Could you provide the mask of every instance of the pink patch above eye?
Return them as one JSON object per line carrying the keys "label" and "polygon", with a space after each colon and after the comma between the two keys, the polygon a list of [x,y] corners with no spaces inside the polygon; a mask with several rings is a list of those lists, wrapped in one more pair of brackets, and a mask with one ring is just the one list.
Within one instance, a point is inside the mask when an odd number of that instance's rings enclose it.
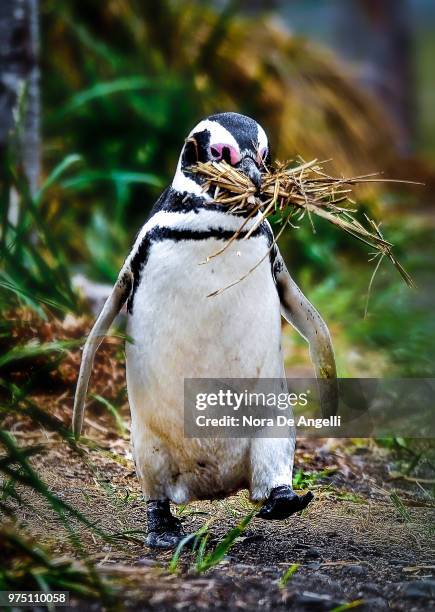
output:
{"label": "pink patch above eye", "polygon": [[210,146],[210,149],[213,160],[220,161],[224,158],[228,161],[228,154],[231,165],[236,165],[240,160],[240,153],[233,146],[223,143],[218,143]]}
{"label": "pink patch above eye", "polygon": [[268,153],[268,149],[266,146],[258,151],[257,158],[259,163],[265,161],[267,157]]}

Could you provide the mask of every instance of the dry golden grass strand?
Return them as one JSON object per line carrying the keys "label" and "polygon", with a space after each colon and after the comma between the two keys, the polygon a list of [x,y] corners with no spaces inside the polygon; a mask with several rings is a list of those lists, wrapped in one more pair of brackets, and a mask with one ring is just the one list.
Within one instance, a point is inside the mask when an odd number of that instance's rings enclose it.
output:
{"label": "dry golden grass strand", "polygon": [[285,227],[298,228],[290,221],[295,216],[298,222],[307,214],[314,233],[315,229],[313,219],[315,214],[374,249],[376,254],[386,257],[392,262],[408,286],[414,287],[413,280],[397,259],[393,253],[393,244],[386,240],[374,220],[365,215],[366,225],[362,224],[356,217],[356,204],[351,198],[352,186],[363,182],[421,184],[413,181],[379,178],[377,173],[373,173],[354,177],[334,177],[327,174],[323,165],[331,160],[320,162],[316,159],[308,162],[300,158],[293,167],[290,162],[276,162],[272,170],[262,173],[262,184],[259,193],[248,177],[224,161],[216,162],[198,163],[190,170],[203,176],[205,180],[203,188],[207,193],[215,193],[211,202],[227,206],[230,213],[249,213],[240,228],[220,250],[208,257],[205,263],[224,252],[233,241],[237,239],[247,222],[259,213],[258,218],[243,238],[248,239],[263,220],[275,214],[284,223],[279,233],[281,235]]}

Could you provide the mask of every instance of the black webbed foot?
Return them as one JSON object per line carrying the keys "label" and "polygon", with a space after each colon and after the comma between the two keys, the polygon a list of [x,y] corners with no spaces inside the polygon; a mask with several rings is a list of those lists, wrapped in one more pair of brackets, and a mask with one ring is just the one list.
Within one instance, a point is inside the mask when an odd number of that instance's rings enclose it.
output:
{"label": "black webbed foot", "polygon": [[171,514],[168,500],[149,501],[147,505],[148,533],[147,537],[145,541],[146,545],[153,548],[168,549],[175,548],[185,535],[182,526],[181,521]]}
{"label": "black webbed foot", "polygon": [[311,502],[314,496],[310,491],[304,495],[298,496],[288,484],[274,488],[271,492],[268,498],[261,509],[256,516],[259,518],[267,520],[284,520],[293,514],[302,510]]}
{"label": "black webbed foot", "polygon": [[146,538],[145,542],[148,547],[152,548],[167,549],[167,550],[176,548],[181,540],[185,534],[172,531],[169,532],[158,533],[156,532],[149,532]]}

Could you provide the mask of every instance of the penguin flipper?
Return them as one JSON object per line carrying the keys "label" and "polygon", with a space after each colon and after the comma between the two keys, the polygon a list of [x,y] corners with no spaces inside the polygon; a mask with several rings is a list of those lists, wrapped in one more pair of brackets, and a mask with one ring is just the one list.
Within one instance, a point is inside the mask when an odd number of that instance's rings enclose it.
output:
{"label": "penguin flipper", "polygon": [[331,338],[327,325],[315,308],[305,296],[290,275],[281,256],[278,252],[273,265],[274,277],[281,303],[281,314],[309,343],[310,356],[315,369],[316,377],[320,379],[328,379],[328,383],[322,383],[320,391],[322,414],[325,418],[337,414],[338,400],[338,386],[334,353]]}
{"label": "penguin flipper", "polygon": [[86,395],[95,354],[98,348],[116,316],[119,312],[130,294],[133,280],[133,276],[130,269],[124,267],[119,274],[117,281],[110,295],[107,299],[88,337],[84,346],[75,395],[72,424],[73,433],[76,438],[80,436],[83,423],[85,406]]}

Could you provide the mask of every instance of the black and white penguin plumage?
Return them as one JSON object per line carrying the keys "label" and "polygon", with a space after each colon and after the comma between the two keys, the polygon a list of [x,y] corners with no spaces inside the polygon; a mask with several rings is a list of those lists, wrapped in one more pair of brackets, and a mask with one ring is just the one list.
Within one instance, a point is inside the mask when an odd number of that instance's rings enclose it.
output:
{"label": "black and white penguin plumage", "polygon": [[[148,220],[140,231],[115,285],[85,345],[75,401],[74,430],[79,434],[82,424],[86,391],[95,351],[122,305],[127,302],[128,317],[127,332],[134,342],[126,344],[127,382],[132,421],[132,443],[137,473],[148,507],[148,545],[173,548],[182,536],[181,524],[170,512],[169,501],[177,504],[229,494],[241,488],[249,488],[251,500],[265,500],[259,517],[283,519],[306,506],[313,496],[298,497],[292,490],[294,438],[189,439],[184,437],[184,378],[285,378],[281,347],[281,314],[309,341],[312,358],[318,377],[335,378],[335,364],[328,328],[291,278],[273,240],[272,230],[267,222],[262,222],[247,240],[241,240],[256,221],[228,212],[228,208],[213,202],[210,194],[204,192],[201,177],[189,170],[197,161],[224,160],[248,175],[256,186],[260,187],[262,166],[268,161],[268,142],[264,130],[251,118],[235,113],[221,113],[204,119],[191,131],[183,147],[173,181],[157,201]],[[245,221],[243,231],[222,254],[205,265],[198,265],[222,247]],[[213,298],[207,296],[239,279],[261,260],[261,264],[241,282]]]}

